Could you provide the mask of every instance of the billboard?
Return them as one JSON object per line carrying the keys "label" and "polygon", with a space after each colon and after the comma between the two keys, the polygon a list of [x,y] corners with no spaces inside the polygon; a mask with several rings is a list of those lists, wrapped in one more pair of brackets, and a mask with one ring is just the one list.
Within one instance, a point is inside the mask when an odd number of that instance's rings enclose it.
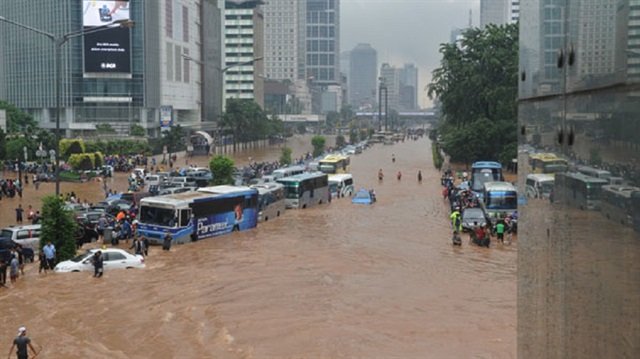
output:
{"label": "billboard", "polygon": [[161,106],[159,110],[160,118],[160,126],[162,130],[168,130],[172,125],[172,119],[173,107],[171,106]]}
{"label": "billboard", "polygon": [[[129,73],[131,69],[130,40],[130,28],[114,26],[108,29],[84,35],[84,67],[86,73]],[[119,20],[130,20],[129,1],[103,0],[83,0],[83,27],[85,31],[112,23]]]}

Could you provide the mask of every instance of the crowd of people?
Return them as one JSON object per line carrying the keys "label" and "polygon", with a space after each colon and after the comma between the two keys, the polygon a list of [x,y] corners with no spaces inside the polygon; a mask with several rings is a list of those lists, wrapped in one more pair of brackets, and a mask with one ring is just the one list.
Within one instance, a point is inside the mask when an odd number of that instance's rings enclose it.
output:
{"label": "crowd of people", "polygon": [[[452,239],[453,245],[458,246],[462,245],[461,235],[463,231],[462,217],[465,210],[471,208],[476,208],[481,207],[478,197],[471,191],[471,181],[466,171],[459,175],[459,184],[456,186],[456,179],[451,169],[446,169],[441,178],[442,191],[443,199],[448,202],[451,211],[450,218],[453,232]],[[491,243],[492,236],[495,236],[498,242],[504,245],[505,235],[507,236],[507,243],[510,244],[512,234],[515,230],[515,222],[517,213],[507,215],[503,218],[498,218],[494,223],[485,215],[485,219],[484,223],[479,223],[475,220],[469,231],[469,241],[476,245],[489,248]]]}

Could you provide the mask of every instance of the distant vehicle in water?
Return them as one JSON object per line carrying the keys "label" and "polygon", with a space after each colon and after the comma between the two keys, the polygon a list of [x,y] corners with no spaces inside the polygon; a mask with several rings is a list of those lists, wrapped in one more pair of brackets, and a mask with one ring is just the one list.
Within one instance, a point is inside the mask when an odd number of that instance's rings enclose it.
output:
{"label": "distant vehicle in water", "polygon": [[199,188],[197,192],[193,191],[162,196],[144,198],[140,202],[138,230],[139,234],[149,239],[150,243],[161,244],[166,232],[170,233],[175,243],[184,243],[190,241],[195,230],[197,239],[208,238],[236,231],[246,230],[256,227],[258,210],[257,206],[258,190],[247,187],[223,186]]}
{"label": "distant vehicle in water", "polygon": [[484,184],[483,201],[481,201],[481,205],[492,224],[496,224],[499,219],[504,218],[517,211],[517,191],[514,185],[508,182],[497,181],[495,182],[485,182]]}
{"label": "distant vehicle in water", "polygon": [[284,186],[280,183],[271,182],[267,183],[263,183],[250,186],[258,190],[258,222],[268,221],[271,218],[279,217],[280,215],[284,213],[286,208],[284,192]]}
{"label": "distant vehicle in water", "polygon": [[527,196],[531,198],[549,198],[553,189],[555,176],[552,174],[528,174],[526,178],[526,187],[525,191]]}
{"label": "distant vehicle in water", "polygon": [[327,174],[320,172],[315,172],[311,173],[305,173],[293,176],[281,178],[276,181],[283,184],[285,189],[286,208],[299,208],[303,209],[309,207],[324,203],[329,201],[329,191],[328,178]]}
{"label": "distant vehicle in water", "polygon": [[529,164],[531,169],[531,173],[539,173],[550,174],[560,172],[566,172],[568,169],[568,161],[560,157],[553,153],[535,153],[530,155],[529,156]]}
{"label": "distant vehicle in water", "polygon": [[563,203],[573,207],[585,210],[599,210],[601,203],[601,195],[602,187],[608,184],[607,180],[597,178],[588,176],[581,173],[571,172],[555,173],[553,197],[554,202]]}
{"label": "distant vehicle in water", "polygon": [[634,223],[634,216],[639,215],[634,213],[634,201],[640,200],[640,188],[632,186],[612,185],[603,185],[601,195],[601,209],[603,216],[612,221],[631,227]]}
{"label": "distant vehicle in water", "polygon": [[329,183],[329,188],[332,198],[336,198],[348,196],[352,196],[355,191],[354,186],[353,175],[346,173],[342,174],[335,174],[329,175],[328,179]]}
{"label": "distant vehicle in water", "polygon": [[349,169],[350,161],[349,156],[337,154],[332,154],[327,156],[323,159],[319,161],[319,170],[324,173],[331,174],[343,173],[347,173]]}
{"label": "distant vehicle in water", "polygon": [[471,180],[471,189],[482,201],[482,197],[484,194],[484,185],[486,182],[505,181],[502,172],[502,166],[500,163],[492,161],[480,161],[472,163]]}
{"label": "distant vehicle in water", "polygon": [[271,174],[275,180],[282,178],[296,175],[301,174],[305,172],[305,167],[303,166],[288,166],[290,167],[286,167],[274,170]]}
{"label": "distant vehicle in water", "polygon": [[370,205],[374,203],[375,199],[370,191],[365,189],[360,189],[351,200],[353,204],[361,204]]}

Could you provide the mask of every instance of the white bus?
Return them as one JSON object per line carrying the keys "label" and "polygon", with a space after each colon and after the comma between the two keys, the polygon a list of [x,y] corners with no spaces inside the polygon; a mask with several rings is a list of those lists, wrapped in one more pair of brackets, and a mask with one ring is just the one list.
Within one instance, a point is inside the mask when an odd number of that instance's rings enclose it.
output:
{"label": "white bus", "polygon": [[526,195],[531,198],[543,198],[548,199],[550,196],[553,189],[555,176],[553,174],[537,173],[535,174],[528,174],[526,178]]}
{"label": "white bus", "polygon": [[277,180],[280,178],[288,177],[304,173],[305,171],[305,167],[303,166],[288,166],[290,167],[281,168],[273,171],[271,175]]}
{"label": "white bus", "polygon": [[517,209],[517,191],[514,185],[508,182],[484,182],[483,205],[487,215],[494,225],[500,218],[504,218],[508,215],[518,210]]}
{"label": "white bus", "polygon": [[353,178],[352,174],[334,174],[328,176],[329,186],[330,192],[332,198],[339,198],[347,196],[352,196],[355,192]]}
{"label": "white bus", "polygon": [[278,182],[284,185],[286,208],[305,208],[324,203],[329,201],[330,195],[329,191],[328,178],[327,174],[320,172],[315,172],[311,173],[306,173],[278,179]]}
{"label": "white bus", "polygon": [[284,192],[284,185],[276,182],[271,182],[267,183],[263,183],[250,186],[258,190],[258,222],[268,221],[271,218],[279,217],[285,210],[286,206]]}

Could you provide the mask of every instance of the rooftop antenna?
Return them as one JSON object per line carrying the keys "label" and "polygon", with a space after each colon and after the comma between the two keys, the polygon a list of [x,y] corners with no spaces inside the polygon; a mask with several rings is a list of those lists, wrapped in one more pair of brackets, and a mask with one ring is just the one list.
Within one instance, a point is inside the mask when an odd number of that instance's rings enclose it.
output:
{"label": "rooftop antenna", "polygon": [[469,12],[469,22],[468,27],[471,28],[472,28],[472,9],[470,9]]}

